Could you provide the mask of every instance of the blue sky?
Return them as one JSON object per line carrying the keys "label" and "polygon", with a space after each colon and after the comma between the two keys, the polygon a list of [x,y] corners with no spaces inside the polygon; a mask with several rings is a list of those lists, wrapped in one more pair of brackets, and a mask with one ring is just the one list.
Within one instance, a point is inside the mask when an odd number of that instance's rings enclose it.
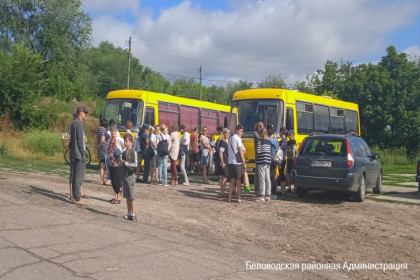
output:
{"label": "blue sky", "polygon": [[229,0],[188,1],[173,0],[82,0],[85,11],[94,19],[93,32],[94,46],[105,40],[126,49],[128,38],[132,36],[132,47],[133,55],[140,59],[140,63],[165,74],[168,79],[174,79],[180,76],[198,78],[197,69],[202,65],[204,78],[207,84],[225,85],[229,81],[245,80],[258,82],[269,76],[280,76],[291,86],[324,66],[326,60],[332,60],[338,63],[349,61],[354,63],[369,62],[376,63],[386,53],[385,49],[390,45],[394,45],[399,52],[406,52],[414,59],[420,56],[420,1],[416,0]]}

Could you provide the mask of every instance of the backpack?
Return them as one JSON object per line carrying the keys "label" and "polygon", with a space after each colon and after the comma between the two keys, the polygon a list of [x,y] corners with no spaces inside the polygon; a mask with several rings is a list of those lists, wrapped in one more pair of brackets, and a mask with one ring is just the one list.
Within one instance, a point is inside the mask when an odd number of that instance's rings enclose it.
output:
{"label": "backpack", "polygon": [[159,157],[162,157],[168,155],[168,143],[166,139],[163,139],[163,137],[161,133],[160,135],[162,140],[160,141],[159,142],[157,146],[157,152]]}
{"label": "backpack", "polygon": [[280,166],[282,162],[283,158],[283,152],[281,148],[279,147],[277,151],[273,156],[272,159],[275,164]]}
{"label": "backpack", "polygon": [[220,138],[216,141],[215,148],[215,152],[213,156],[214,163],[219,164],[220,162],[219,153],[220,143],[221,139]]}
{"label": "backpack", "polygon": [[293,160],[295,158],[296,152],[296,144],[295,142],[293,143],[288,143],[286,152],[287,158]]}

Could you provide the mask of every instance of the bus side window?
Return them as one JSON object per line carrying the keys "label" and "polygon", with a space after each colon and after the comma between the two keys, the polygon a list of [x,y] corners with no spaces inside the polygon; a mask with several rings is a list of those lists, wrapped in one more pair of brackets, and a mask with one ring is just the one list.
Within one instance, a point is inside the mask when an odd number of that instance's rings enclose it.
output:
{"label": "bus side window", "polygon": [[286,129],[289,130],[294,130],[294,121],[293,108],[287,108],[286,115]]}
{"label": "bus side window", "polygon": [[148,123],[150,125],[154,126],[155,124],[155,119],[154,108],[152,107],[146,107],[144,123]]}

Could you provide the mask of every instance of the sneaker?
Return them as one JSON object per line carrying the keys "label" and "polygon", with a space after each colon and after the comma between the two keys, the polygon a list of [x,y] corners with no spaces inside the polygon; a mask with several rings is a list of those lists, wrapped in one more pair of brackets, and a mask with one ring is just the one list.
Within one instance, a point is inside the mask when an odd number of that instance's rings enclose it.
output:
{"label": "sneaker", "polygon": [[184,182],[183,184],[182,182],[182,185],[187,186],[189,186],[189,183],[188,182]]}
{"label": "sneaker", "polygon": [[271,199],[273,199],[277,198],[277,195],[271,194],[270,198],[271,196]]}
{"label": "sneaker", "polygon": [[164,187],[169,187],[169,185],[168,184],[164,184]]}
{"label": "sneaker", "polygon": [[258,202],[265,202],[265,199],[262,197],[257,198],[255,201]]}
{"label": "sneaker", "polygon": [[126,220],[132,220],[132,216],[127,214],[128,215],[123,216],[122,218]]}
{"label": "sneaker", "polygon": [[134,222],[137,222],[136,216],[134,215],[129,217],[131,217],[131,219],[130,220]]}
{"label": "sneaker", "polygon": [[266,196],[265,199],[266,202],[272,201],[271,200],[270,196]]}

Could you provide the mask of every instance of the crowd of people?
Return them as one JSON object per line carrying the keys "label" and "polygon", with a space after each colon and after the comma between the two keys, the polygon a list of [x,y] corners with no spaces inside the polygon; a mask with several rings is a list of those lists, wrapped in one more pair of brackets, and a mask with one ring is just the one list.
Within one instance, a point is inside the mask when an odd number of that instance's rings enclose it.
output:
{"label": "crowd of people", "polygon": [[[125,136],[121,137],[114,120],[101,120],[100,126],[97,130],[95,148],[99,162],[100,184],[113,186],[114,197],[108,201],[112,204],[121,204],[121,195],[126,198],[127,208],[127,214],[122,218],[133,221],[137,221],[135,213],[135,183],[154,184],[166,187],[170,185],[189,185],[188,173],[201,173],[203,184],[211,184],[206,175],[213,173],[219,176],[220,196],[230,202],[235,194],[238,203],[242,203],[242,183],[244,171],[246,170],[245,147],[241,139],[244,128],[240,124],[236,126],[235,131],[232,135],[229,129],[221,127],[216,128],[219,135],[208,135],[207,127],[203,126],[200,134],[197,127],[191,128],[191,136],[185,124],[178,127],[177,123],[172,123],[169,130],[167,126],[163,124],[154,127],[146,123],[137,131],[134,138],[132,131],[133,125],[131,121],[127,122]],[[257,202],[265,202],[274,197],[282,198],[286,196],[286,192],[291,190],[291,172],[293,165],[293,159],[296,152],[296,143],[293,131],[282,128],[280,132],[281,140],[278,142],[272,126],[265,127],[261,121],[255,125],[254,134],[254,139],[256,170],[254,179],[254,183]],[[70,193],[72,201],[77,204],[86,205],[82,198],[88,198],[81,191],[86,165],[86,155],[85,151],[86,137],[83,127],[83,121],[87,113],[85,107],[78,107],[74,114],[74,119],[69,129],[71,134],[70,143]],[[282,149],[284,158],[279,166],[272,160],[278,149]],[[168,183],[168,162],[170,165],[171,179]],[[225,186],[229,179],[230,183],[228,193]],[[180,172],[178,176],[178,163]],[[139,178],[142,171],[143,177]]]}

